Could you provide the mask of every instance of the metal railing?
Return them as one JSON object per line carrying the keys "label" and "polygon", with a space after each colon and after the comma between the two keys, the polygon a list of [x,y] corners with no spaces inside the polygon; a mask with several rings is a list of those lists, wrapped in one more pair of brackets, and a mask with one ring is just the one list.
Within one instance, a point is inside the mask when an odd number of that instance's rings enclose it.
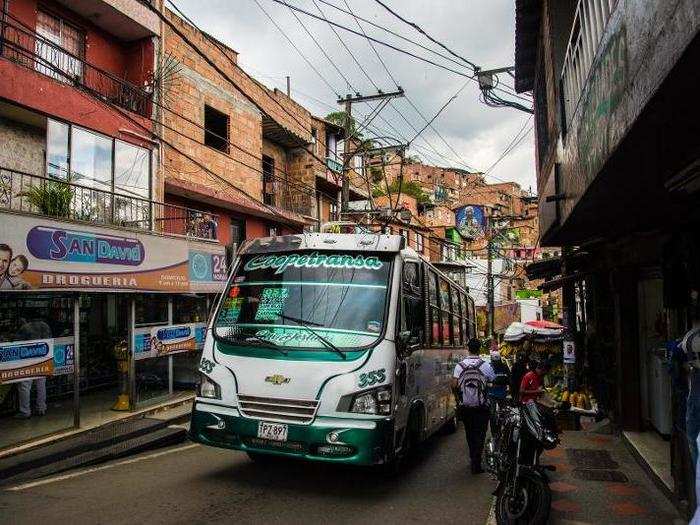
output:
{"label": "metal railing", "polygon": [[212,213],[160,202],[77,184],[60,179],[49,178],[0,167],[0,211],[5,210],[36,214],[61,219],[81,221],[92,224],[98,224],[202,239],[217,240],[218,234],[219,216]]}
{"label": "metal railing", "polygon": [[561,75],[561,93],[564,112],[564,121],[567,127],[574,114],[587,79],[601,39],[610,16],[617,4],[617,0],[579,0],[576,9]]}
{"label": "metal railing", "polygon": [[119,78],[115,75],[98,68],[76,55],[36,33],[9,14],[5,14],[4,19],[0,16],[0,56],[62,82],[91,93],[105,101],[146,117],[150,116],[152,107],[151,102],[152,96],[148,91]]}
{"label": "metal railing", "polygon": [[263,186],[263,200],[265,204],[273,206],[302,215],[310,217],[315,217],[316,207],[315,193],[304,186],[302,182],[290,182],[280,178],[276,177],[274,178],[265,180]]}

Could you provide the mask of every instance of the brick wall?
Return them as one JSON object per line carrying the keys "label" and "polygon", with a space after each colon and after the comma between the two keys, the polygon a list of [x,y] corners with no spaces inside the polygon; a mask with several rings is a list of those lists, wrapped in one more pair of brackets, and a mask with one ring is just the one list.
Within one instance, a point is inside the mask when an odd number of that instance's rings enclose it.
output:
{"label": "brick wall", "polygon": [[[315,217],[315,177],[313,157],[302,147],[291,147],[289,143],[281,144],[263,136],[263,120],[277,129],[275,135],[285,135],[300,144],[311,140],[311,115],[307,110],[278,90],[270,90],[237,67],[237,53],[221,44],[215,45],[190,25],[168,11],[167,15],[179,31],[207,54],[216,65],[235,81],[236,87],[223,77],[201,57],[172,29],[166,25],[163,34],[165,52],[180,63],[180,71],[165,98],[175,112],[185,115],[196,123],[189,123],[169,112],[165,112],[166,124],[181,131],[182,135],[166,129],[164,133],[167,140],[214,172],[218,177],[212,176],[166,146],[165,174],[214,189],[232,185],[263,201],[262,155],[274,158],[275,194],[275,205],[305,215]],[[204,141],[204,108],[206,104],[229,116],[229,152],[224,152],[199,144],[183,136],[197,137],[200,142]]]}
{"label": "brick wall", "polygon": [[[230,82],[225,79],[170,28],[166,24],[163,36],[165,50],[185,66],[213,83],[224,91],[236,93],[237,98],[247,99],[260,111],[268,115],[281,126],[305,142],[310,142],[310,113],[301,106],[278,91],[271,91],[247,74],[236,65],[236,53],[228,49],[221,50],[221,45],[214,45],[203,34],[166,9],[166,16],[185,37],[206,54],[218,68],[234,81],[238,89],[232,87]],[[247,97],[242,96],[243,91]]]}

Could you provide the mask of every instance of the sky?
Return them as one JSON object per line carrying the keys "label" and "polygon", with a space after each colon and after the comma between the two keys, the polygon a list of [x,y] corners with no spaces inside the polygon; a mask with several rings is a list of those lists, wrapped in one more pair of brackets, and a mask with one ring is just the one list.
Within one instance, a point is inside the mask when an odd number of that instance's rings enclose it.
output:
{"label": "sky", "polygon": [[[407,97],[393,100],[372,123],[383,134],[407,140],[415,136],[450,98],[459,93],[432,124],[444,141],[429,127],[413,143],[412,153],[417,153],[425,163],[484,171],[494,164],[522,129],[525,137],[487,173],[487,182],[516,181],[525,189],[536,190],[534,159],[534,133],[530,114],[511,108],[492,108],[479,101],[479,90],[476,82],[375,43],[375,47],[388,69],[388,73],[365,38],[336,28],[339,36],[367,74],[363,73],[327,22],[297,12],[302,25],[289,8],[271,0],[173,0],[174,4],[200,27],[237,51],[241,68],[268,86],[286,90],[286,76],[290,76],[292,97],[318,116],[342,109],[337,103],[338,95],[358,92],[364,95],[376,93],[375,83],[385,92],[397,90],[389,72],[405,91]],[[487,70],[514,65],[514,0],[381,0],[405,18],[418,24],[430,35],[463,57]],[[394,17],[374,0],[319,0],[286,0],[289,4],[321,16],[318,7],[328,19],[360,32],[355,19],[327,5],[332,4],[375,23],[458,61],[415,30]],[[360,21],[367,35],[467,74],[471,71],[466,64],[459,65]],[[366,104],[353,104],[353,114],[360,121],[374,107]],[[298,48],[305,60],[271,21],[265,12],[276,22]],[[512,86],[513,78],[501,73],[499,81]],[[320,50],[304,27],[308,29],[330,60]]]}

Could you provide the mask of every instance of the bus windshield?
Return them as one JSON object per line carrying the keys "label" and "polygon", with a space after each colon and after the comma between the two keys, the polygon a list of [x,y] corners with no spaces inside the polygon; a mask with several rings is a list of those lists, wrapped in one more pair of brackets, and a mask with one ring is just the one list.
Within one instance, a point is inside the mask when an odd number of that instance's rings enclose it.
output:
{"label": "bus windshield", "polygon": [[244,256],[238,271],[229,284],[214,324],[214,336],[230,343],[273,347],[285,351],[292,348],[308,350],[354,349],[375,343],[383,331],[391,265],[391,258],[385,254],[317,252],[293,252]]}

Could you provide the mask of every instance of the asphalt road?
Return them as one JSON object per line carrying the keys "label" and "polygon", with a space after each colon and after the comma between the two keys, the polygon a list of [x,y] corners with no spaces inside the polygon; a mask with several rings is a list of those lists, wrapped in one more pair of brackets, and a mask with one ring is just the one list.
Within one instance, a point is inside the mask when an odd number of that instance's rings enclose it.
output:
{"label": "asphalt road", "polygon": [[487,474],[473,476],[468,473],[464,435],[461,431],[449,436],[437,436],[425,444],[397,477],[389,477],[374,470],[284,460],[271,464],[255,464],[243,453],[210,448],[189,443],[100,466],[73,472],[20,486],[4,487],[0,493],[0,514],[3,523],[31,524],[66,523],[269,523],[471,523],[481,525],[487,522],[494,483]]}

